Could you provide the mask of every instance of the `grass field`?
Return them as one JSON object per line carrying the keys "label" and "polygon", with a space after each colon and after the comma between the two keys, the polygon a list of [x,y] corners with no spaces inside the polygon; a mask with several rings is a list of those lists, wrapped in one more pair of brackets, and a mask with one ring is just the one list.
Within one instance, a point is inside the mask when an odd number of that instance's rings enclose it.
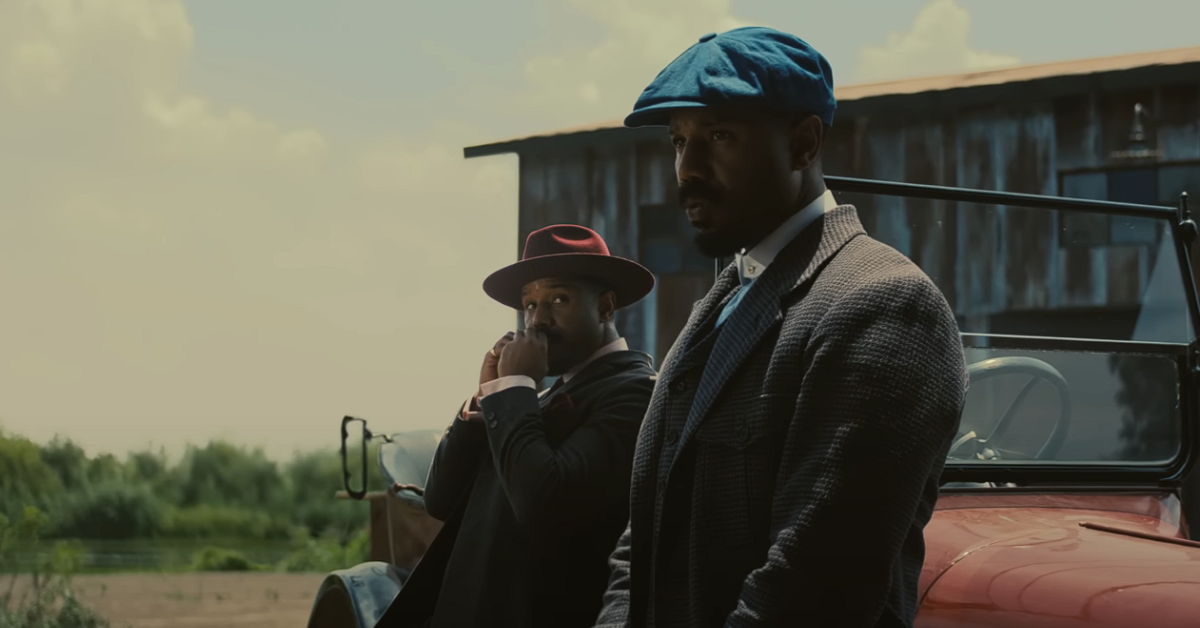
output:
{"label": "grass field", "polygon": [[[305,626],[315,593],[325,574],[317,573],[294,574],[280,573],[115,573],[78,575],[72,580],[80,599],[112,622],[112,627],[147,628],[181,627],[194,628],[296,628]],[[17,596],[28,582],[18,579]]]}

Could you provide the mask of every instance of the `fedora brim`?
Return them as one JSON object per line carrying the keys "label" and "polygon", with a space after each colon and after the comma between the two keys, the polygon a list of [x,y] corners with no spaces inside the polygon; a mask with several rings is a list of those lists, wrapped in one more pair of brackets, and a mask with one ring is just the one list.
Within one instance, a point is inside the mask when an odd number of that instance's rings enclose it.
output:
{"label": "fedora brim", "polygon": [[655,284],[655,277],[647,268],[633,261],[616,256],[587,253],[563,253],[542,256],[520,261],[495,271],[484,280],[483,289],[488,296],[505,305],[518,310],[523,310],[521,293],[524,286],[536,280],[553,277],[590,279],[598,282],[614,291],[616,296],[615,307],[619,309],[637,302],[650,293]]}

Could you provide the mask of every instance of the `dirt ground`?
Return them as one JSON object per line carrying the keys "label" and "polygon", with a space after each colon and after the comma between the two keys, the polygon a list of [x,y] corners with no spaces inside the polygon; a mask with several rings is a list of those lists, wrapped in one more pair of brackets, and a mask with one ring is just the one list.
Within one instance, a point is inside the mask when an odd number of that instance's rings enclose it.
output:
{"label": "dirt ground", "polygon": [[135,573],[130,574],[82,575],[73,578],[80,599],[109,619],[113,627],[146,628],[180,627],[199,628],[303,628],[306,624],[314,596],[325,574],[233,573]]}

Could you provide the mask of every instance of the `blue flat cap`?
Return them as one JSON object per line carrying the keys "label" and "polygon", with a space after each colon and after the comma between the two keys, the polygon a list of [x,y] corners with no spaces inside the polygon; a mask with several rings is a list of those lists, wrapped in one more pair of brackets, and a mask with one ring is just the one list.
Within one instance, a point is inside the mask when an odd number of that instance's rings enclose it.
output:
{"label": "blue flat cap", "polygon": [[703,37],[667,66],[642,93],[624,122],[627,127],[668,126],[671,109],[713,106],[756,106],[787,113],[815,114],[827,125],[831,125],[836,107],[831,66],[822,55],[799,37],[764,27],[743,27],[720,34],[710,34]]}

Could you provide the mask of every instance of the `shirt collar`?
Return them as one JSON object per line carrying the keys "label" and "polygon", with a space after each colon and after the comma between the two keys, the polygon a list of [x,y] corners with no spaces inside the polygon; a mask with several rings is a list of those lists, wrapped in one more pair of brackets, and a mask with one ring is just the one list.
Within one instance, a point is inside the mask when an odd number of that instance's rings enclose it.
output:
{"label": "shirt collar", "polygon": [[810,224],[819,216],[837,207],[837,203],[831,191],[827,189],[823,194],[783,222],[780,226],[749,251],[744,250],[735,256],[741,284],[747,284],[761,275],[784,247],[795,239]]}
{"label": "shirt collar", "polygon": [[603,356],[614,352],[628,350],[627,341],[622,337],[619,338],[605,345],[592,354],[589,358],[574,367],[562,376],[564,383],[568,381],[597,359]]}

